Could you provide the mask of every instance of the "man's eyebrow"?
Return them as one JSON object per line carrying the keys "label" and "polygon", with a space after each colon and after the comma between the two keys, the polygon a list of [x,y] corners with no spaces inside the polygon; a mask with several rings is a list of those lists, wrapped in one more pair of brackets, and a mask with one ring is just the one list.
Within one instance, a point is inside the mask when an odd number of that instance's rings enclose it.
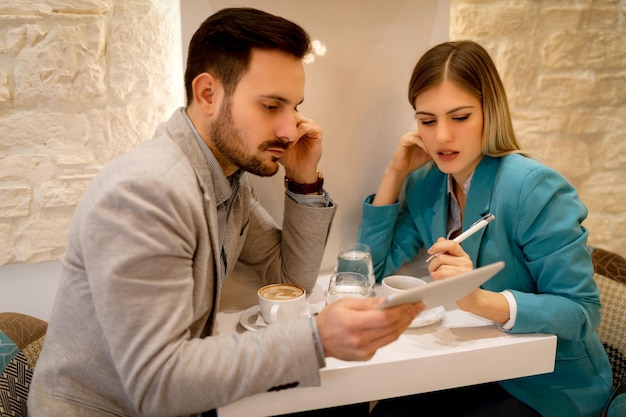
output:
{"label": "man's eyebrow", "polygon": [[[276,95],[261,95],[260,98],[275,100],[287,105],[291,105],[291,101],[284,97]],[[296,105],[296,107],[303,103],[304,99],[303,97]]]}
{"label": "man's eyebrow", "polygon": [[[446,112],[446,114],[451,114],[456,112],[460,110],[468,109],[472,109],[476,106],[460,106]],[[431,116],[435,116],[435,114],[423,111],[417,111],[415,114],[416,116],[421,115]]]}

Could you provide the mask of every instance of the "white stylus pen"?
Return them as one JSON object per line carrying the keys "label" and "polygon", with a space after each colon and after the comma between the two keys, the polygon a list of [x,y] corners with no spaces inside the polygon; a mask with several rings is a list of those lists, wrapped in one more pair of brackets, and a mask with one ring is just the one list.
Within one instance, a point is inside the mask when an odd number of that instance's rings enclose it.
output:
{"label": "white stylus pen", "polygon": [[[478,220],[472,224],[470,228],[452,240],[456,242],[460,243],[475,233],[479,230],[483,228],[490,222],[496,218],[493,214],[488,213]],[[427,263],[431,261],[435,258],[444,253],[445,252],[439,252],[432,255],[428,258],[426,260]]]}

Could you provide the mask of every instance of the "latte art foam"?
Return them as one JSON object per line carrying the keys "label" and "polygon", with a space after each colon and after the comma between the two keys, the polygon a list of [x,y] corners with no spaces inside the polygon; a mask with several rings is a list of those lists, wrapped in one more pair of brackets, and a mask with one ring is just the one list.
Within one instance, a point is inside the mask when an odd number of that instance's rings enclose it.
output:
{"label": "latte art foam", "polygon": [[279,284],[266,287],[261,291],[260,295],[264,298],[272,300],[288,300],[293,299],[299,297],[304,294],[304,289],[295,286],[285,285],[281,285]]}

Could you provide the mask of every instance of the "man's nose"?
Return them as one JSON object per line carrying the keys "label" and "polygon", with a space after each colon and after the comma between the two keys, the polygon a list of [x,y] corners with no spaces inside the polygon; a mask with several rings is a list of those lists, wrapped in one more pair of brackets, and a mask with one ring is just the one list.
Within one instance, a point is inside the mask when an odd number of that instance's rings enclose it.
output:
{"label": "man's nose", "polygon": [[297,117],[297,113],[294,109],[294,111],[287,111],[282,114],[279,118],[277,122],[276,135],[283,140],[289,142],[294,142],[299,139],[298,132],[298,126],[299,122]]}

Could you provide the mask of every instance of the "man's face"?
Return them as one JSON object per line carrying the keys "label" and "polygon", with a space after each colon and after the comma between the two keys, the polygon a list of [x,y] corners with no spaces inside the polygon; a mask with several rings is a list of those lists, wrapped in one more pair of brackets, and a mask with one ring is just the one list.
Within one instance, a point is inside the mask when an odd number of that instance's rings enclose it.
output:
{"label": "man's face", "polygon": [[253,50],[248,71],[243,75],[231,96],[226,97],[220,108],[219,113],[210,127],[209,134],[216,156],[224,168],[227,175],[233,173],[225,167],[240,168],[259,176],[272,176],[278,171],[278,161],[288,147],[297,140],[297,106],[303,101],[304,83],[304,70],[301,60],[280,51]]}

